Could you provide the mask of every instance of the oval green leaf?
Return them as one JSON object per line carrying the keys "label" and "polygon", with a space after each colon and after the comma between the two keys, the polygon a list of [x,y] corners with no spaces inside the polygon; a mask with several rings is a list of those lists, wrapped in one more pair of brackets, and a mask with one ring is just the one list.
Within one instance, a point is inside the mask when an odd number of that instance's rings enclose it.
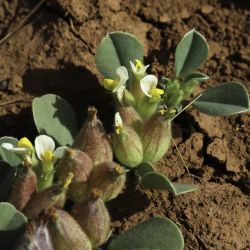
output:
{"label": "oval green leaf", "polygon": [[208,45],[205,39],[200,33],[193,29],[193,30],[189,31],[181,40],[177,46],[175,54],[175,60],[176,76],[179,77],[184,77],[191,73],[201,65],[206,59],[208,55]]}
{"label": "oval green leaf", "polygon": [[144,50],[142,45],[136,37],[131,34],[123,32],[111,32],[113,33],[108,33],[106,37],[101,41],[101,43],[97,49],[95,57],[96,64],[98,69],[102,73],[105,78],[115,79],[117,77],[116,73],[116,69],[121,66],[125,66],[129,73],[131,80],[132,72],[131,74],[130,59],[133,63],[136,58],[143,62]]}
{"label": "oval green leaf", "polygon": [[54,138],[56,142],[60,145],[71,145],[73,142],[73,140],[77,133],[77,122],[75,113],[72,108],[66,100],[56,95],[52,94],[48,94],[41,97],[34,99],[32,105],[33,118],[39,134],[45,134],[50,136]]}
{"label": "oval green leaf", "polygon": [[208,79],[210,78],[206,75],[200,72],[194,72],[186,76],[184,82],[188,82],[190,80],[197,80],[199,83]]}
{"label": "oval green leaf", "polygon": [[173,187],[175,191],[175,194],[176,196],[179,195],[186,193],[197,191],[198,189],[197,185],[189,184],[185,184],[181,183],[171,182]]}
{"label": "oval green leaf", "polygon": [[1,146],[4,143],[10,143],[14,145],[16,145],[18,144],[18,140],[16,138],[12,137],[5,136],[0,138],[0,160],[3,161],[7,162],[9,165],[13,166],[17,166],[21,164],[22,159],[13,152],[9,151]]}
{"label": "oval green leaf", "polygon": [[144,187],[149,189],[153,189],[168,190],[168,191],[173,193],[175,196],[186,193],[196,191],[198,186],[190,184],[186,184],[171,182],[167,177],[162,174],[158,172],[147,172],[142,178],[141,182]]}
{"label": "oval green leaf", "polygon": [[143,222],[139,224],[133,228],[119,235],[113,239],[108,247],[108,250],[128,250],[142,249],[173,250],[182,250],[184,247],[184,242],[182,234],[179,228],[174,222],[169,219],[165,218],[159,218],[155,217],[157,218],[152,218],[147,221]]}
{"label": "oval green leaf", "polygon": [[142,177],[147,173],[150,172],[155,171],[155,169],[152,163],[148,162],[144,162],[142,163],[138,166],[136,170],[138,175]]}
{"label": "oval green leaf", "polygon": [[226,83],[220,84],[207,90],[203,92],[201,97],[196,101],[193,104],[194,107],[201,112],[214,116],[221,116],[232,115],[244,112],[249,111],[249,96],[247,90],[243,84],[235,82],[230,82]]}
{"label": "oval green leaf", "polygon": [[5,202],[1,202],[3,203],[0,203],[0,235],[1,249],[10,249],[14,246],[25,229],[25,227],[27,223],[27,218],[20,212],[16,210],[14,206],[9,203]]}
{"label": "oval green leaf", "polygon": [[146,188],[150,189],[154,189],[167,190],[175,194],[175,190],[170,180],[162,174],[157,172],[148,172],[148,173],[144,175],[141,181],[142,185]]}

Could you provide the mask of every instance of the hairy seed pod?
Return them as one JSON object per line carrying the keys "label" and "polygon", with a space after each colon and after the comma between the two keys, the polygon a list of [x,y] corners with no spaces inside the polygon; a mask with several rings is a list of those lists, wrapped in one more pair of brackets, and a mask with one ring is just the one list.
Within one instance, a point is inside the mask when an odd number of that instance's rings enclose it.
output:
{"label": "hairy seed pod", "polygon": [[142,161],[143,157],[143,150],[141,140],[137,133],[132,128],[125,125],[123,125],[123,127],[119,130],[121,131],[116,131],[113,136],[113,146],[115,155],[118,160],[124,165],[128,167],[135,167],[139,165]]}
{"label": "hairy seed pod", "polygon": [[124,170],[121,166],[114,162],[104,162],[106,163],[102,163],[96,167],[94,169],[91,175],[89,186],[90,191],[91,190],[98,190],[104,202],[111,200],[117,197],[121,192],[125,184],[126,180],[126,176],[124,172]]}
{"label": "hairy seed pod", "polygon": [[54,185],[33,196],[23,211],[27,218],[30,219],[35,219],[43,212],[45,212],[54,207],[61,208],[64,206],[66,199],[66,192],[69,185],[73,177],[73,173],[69,173],[67,178],[64,183]]}
{"label": "hairy seed pod", "polygon": [[7,200],[9,202],[15,206],[17,210],[22,211],[23,209],[27,204],[31,198],[32,195],[36,193],[37,187],[37,178],[35,173],[30,166],[23,166],[23,167],[16,178],[14,183],[10,194]]}
{"label": "hairy seed pod", "polygon": [[82,230],[80,226],[76,221],[70,214],[63,210],[57,210],[52,210],[50,213],[50,220],[48,226],[52,239],[54,248],[56,250],[91,250],[92,248],[91,242],[87,236]]}
{"label": "hairy seed pod", "polygon": [[71,200],[75,202],[79,201],[83,199],[87,196],[88,190],[88,182],[91,172],[93,168],[93,164],[91,158],[85,153],[79,150],[73,149],[68,149],[64,156],[59,163],[58,168],[58,181],[60,182],[64,182],[67,177],[68,173],[70,172],[74,174],[74,176],[70,185],[69,186],[68,195]]}
{"label": "hairy seed pod", "polygon": [[143,122],[141,117],[135,109],[131,106],[122,106],[118,107],[118,112],[119,112],[124,124],[131,127],[135,129],[136,132],[140,131],[141,127]]}
{"label": "hairy seed pod", "polygon": [[106,242],[110,234],[110,217],[107,209],[102,199],[98,197],[92,197],[90,200],[78,203],[75,204],[71,212],[72,215],[80,225],[83,230],[87,235],[92,243],[93,247],[97,247],[101,245]]}
{"label": "hairy seed pod", "polygon": [[52,250],[54,249],[52,244],[51,237],[48,230],[47,225],[41,221],[31,221],[27,226],[27,228],[24,234],[22,235],[15,248],[15,250]]}
{"label": "hairy seed pod", "polygon": [[29,219],[33,219],[38,218],[39,215],[43,212],[53,207],[63,207],[66,199],[66,195],[65,190],[64,190],[60,187],[62,186],[54,185],[33,196],[23,211],[27,218]]}
{"label": "hairy seed pod", "polygon": [[146,122],[143,127],[141,133],[141,138],[143,146],[143,161],[155,162],[161,159],[166,153],[170,145],[171,141],[171,121],[170,119],[166,120],[164,116],[161,112],[157,112],[147,121]]}
{"label": "hairy seed pod", "polygon": [[89,107],[88,110],[88,118],[81,129],[74,142],[73,147],[74,148],[78,149],[88,154],[91,158],[93,162],[93,165],[96,166],[103,162],[108,161],[112,161],[113,157],[112,149],[110,144],[109,139],[105,131],[101,122],[97,117],[97,110],[93,107]]}

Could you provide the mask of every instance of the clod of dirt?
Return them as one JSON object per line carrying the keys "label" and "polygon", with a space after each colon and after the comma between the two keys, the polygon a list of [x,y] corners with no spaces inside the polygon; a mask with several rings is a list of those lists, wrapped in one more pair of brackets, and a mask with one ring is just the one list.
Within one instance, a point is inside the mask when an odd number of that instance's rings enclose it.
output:
{"label": "clod of dirt", "polygon": [[204,160],[203,143],[204,135],[201,133],[193,133],[188,140],[187,140],[183,143],[179,145],[179,150],[182,155],[182,156],[187,163],[193,168],[200,168],[202,165]]}
{"label": "clod of dirt", "polygon": [[215,138],[213,142],[208,145],[207,150],[207,154],[210,155],[215,158],[219,161],[223,163],[225,162],[227,157],[226,156],[226,150],[225,141],[222,140],[218,138]]}
{"label": "clod of dirt", "polygon": [[84,22],[88,17],[89,11],[89,3],[79,0],[53,0],[49,1],[49,6],[64,17],[73,19],[75,22],[80,23]]}
{"label": "clod of dirt", "polygon": [[216,117],[212,117],[205,114],[201,113],[196,110],[193,110],[190,112],[198,126],[201,131],[205,132],[208,136],[212,138],[215,137],[221,138],[223,134],[221,130],[221,128],[220,123],[223,118]]}

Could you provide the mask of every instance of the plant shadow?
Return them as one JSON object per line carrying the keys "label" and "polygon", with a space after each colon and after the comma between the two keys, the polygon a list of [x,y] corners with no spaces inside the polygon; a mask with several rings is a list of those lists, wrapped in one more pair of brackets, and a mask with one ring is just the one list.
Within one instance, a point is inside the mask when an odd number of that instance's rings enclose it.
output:
{"label": "plant shadow", "polygon": [[26,71],[23,77],[23,83],[24,91],[35,96],[39,96],[50,93],[58,95],[66,99],[70,103],[77,115],[79,124],[81,124],[86,118],[88,106],[94,106],[98,109],[100,118],[104,123],[105,127],[109,128],[113,126],[110,122],[113,117],[113,104],[112,97],[107,93],[104,90],[100,85],[97,77],[84,67],[72,65],[73,64],[64,64],[61,69],[56,70],[54,69],[34,69]]}
{"label": "plant shadow", "polygon": [[114,220],[121,220],[125,218],[127,218],[136,213],[142,211],[149,206],[150,202],[150,201],[146,193],[145,193],[139,188],[138,187],[138,179],[134,172],[132,170],[127,176],[127,180],[126,187],[123,193],[122,193],[115,199],[107,203],[107,206],[110,212],[113,221]]}

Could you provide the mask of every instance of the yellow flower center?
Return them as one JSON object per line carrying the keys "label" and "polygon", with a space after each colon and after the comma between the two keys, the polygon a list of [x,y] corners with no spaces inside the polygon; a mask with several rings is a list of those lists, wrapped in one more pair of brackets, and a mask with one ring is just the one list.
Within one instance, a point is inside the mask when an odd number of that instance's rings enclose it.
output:
{"label": "yellow flower center", "polygon": [[142,66],[144,66],[140,60],[136,59],[135,61],[136,65],[135,64],[136,68],[137,72],[138,71],[142,68],[144,67]]}
{"label": "yellow flower center", "polygon": [[22,138],[18,141],[18,147],[23,148],[33,149],[33,145],[32,144],[29,140],[28,138],[24,137]]}
{"label": "yellow flower center", "polygon": [[119,135],[122,129],[122,126],[121,125],[117,125],[115,130],[117,135]]}
{"label": "yellow flower center", "polygon": [[118,82],[117,80],[109,79],[104,79],[103,81],[103,85],[106,90],[113,91],[113,89],[117,86]]}
{"label": "yellow flower center", "polygon": [[52,159],[54,156],[53,152],[49,150],[47,150],[43,153],[42,158],[45,163],[49,163],[53,160]]}
{"label": "yellow flower center", "polygon": [[149,92],[149,93],[152,97],[151,98],[153,102],[156,102],[160,100],[162,94],[163,96],[164,92],[162,89],[156,88],[152,88]]}

